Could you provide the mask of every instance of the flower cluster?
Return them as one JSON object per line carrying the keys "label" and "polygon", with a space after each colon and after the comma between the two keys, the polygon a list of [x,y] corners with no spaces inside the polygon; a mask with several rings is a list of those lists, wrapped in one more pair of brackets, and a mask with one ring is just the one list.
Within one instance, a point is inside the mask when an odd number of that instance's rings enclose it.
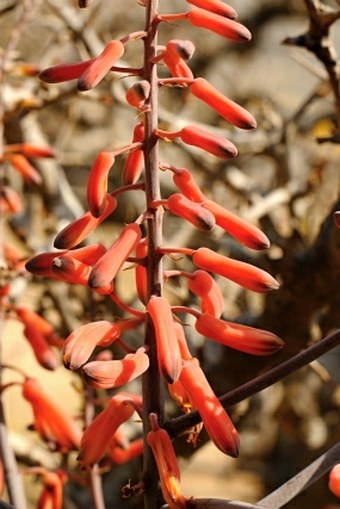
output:
{"label": "flower cluster", "polygon": [[[71,333],[63,344],[63,362],[68,369],[80,371],[91,386],[100,389],[114,389],[144,374],[151,373],[167,382],[170,395],[185,412],[197,409],[208,433],[215,444],[223,452],[236,458],[239,451],[239,436],[230,418],[210,386],[198,361],[192,354],[178,314],[184,309],[173,307],[161,289],[170,277],[179,276],[197,298],[200,310],[184,308],[195,317],[195,329],[205,337],[242,352],[255,355],[268,355],[282,348],[283,341],[270,332],[226,321],[222,318],[224,305],[223,297],[213,275],[220,275],[252,291],[263,293],[278,289],[279,284],[271,275],[257,267],[231,258],[207,248],[169,247],[163,245],[161,218],[164,212],[177,216],[204,232],[220,227],[248,248],[266,249],[270,241],[258,228],[232,213],[203,194],[190,170],[158,159],[158,147],[162,140],[180,140],[183,144],[197,147],[221,159],[227,160],[237,156],[237,149],[230,140],[195,125],[187,125],[175,133],[158,127],[156,93],[158,87],[173,86],[184,87],[196,98],[215,110],[226,121],[240,129],[254,129],[257,123],[250,113],[223,94],[202,77],[195,77],[187,62],[195,52],[191,41],[172,39],[164,46],[154,46],[154,36],[162,22],[181,20],[223,36],[239,44],[252,38],[247,28],[235,20],[236,11],[220,0],[199,1],[187,0],[194,6],[186,12],[166,15],[153,12],[153,0],[144,0],[141,4],[145,9],[150,29],[110,41],[98,56],[84,61],[57,65],[41,72],[40,78],[49,84],[77,80],[78,91],[89,91],[114,71],[135,76],[135,81],[126,94],[126,102],[137,110],[138,116],[131,143],[113,151],[105,150],[99,153],[90,168],[87,186],[88,211],[59,232],[55,240],[57,251],[36,254],[25,266],[33,274],[82,285],[114,301],[128,317],[115,320],[101,320],[83,325]],[[141,438],[129,442],[123,434],[121,427],[136,411],[142,416],[147,443],[154,455],[164,498],[171,508],[185,508],[186,501],[180,490],[180,475],[171,440],[163,426],[163,416],[158,414],[157,406],[144,402],[152,400],[145,387],[142,397],[129,393],[116,393],[88,427],[80,440],[78,431],[69,437],[70,445],[80,445],[79,459],[83,468],[90,467],[106,456],[119,463],[143,452]],[[114,213],[121,194],[133,190],[145,190],[146,206],[143,214],[125,226],[108,248],[97,244],[81,245],[99,225]],[[31,311],[21,308],[16,313],[25,326],[25,332],[41,363],[52,370],[55,362],[48,345],[57,338]],[[133,308],[122,301],[115,291],[115,279],[127,262],[133,265],[137,295],[143,310]],[[142,69],[125,69],[117,65],[130,41],[141,38],[145,45],[145,61]],[[164,255],[182,253],[191,259],[193,271],[165,271],[162,266]],[[126,156],[122,173],[122,187],[110,191],[108,177],[117,157]],[[146,341],[136,349],[125,343],[124,333],[145,323]],[[165,199],[161,197],[160,177],[163,171],[170,172],[177,190]],[[30,400],[35,411],[40,404],[34,384],[26,381],[25,397]],[[121,359],[113,359],[107,348],[117,341],[125,351]],[[165,65],[171,77],[158,79],[157,65]],[[42,425],[37,430],[46,438],[46,433]],[[90,2],[79,1],[79,6],[85,8]],[[67,447],[57,436],[59,447]],[[57,421],[64,430],[64,421]]]}

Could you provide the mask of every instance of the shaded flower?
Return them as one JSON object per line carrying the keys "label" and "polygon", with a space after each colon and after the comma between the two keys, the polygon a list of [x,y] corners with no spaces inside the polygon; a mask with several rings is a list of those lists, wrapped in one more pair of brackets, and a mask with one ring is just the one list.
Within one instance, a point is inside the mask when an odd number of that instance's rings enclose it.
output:
{"label": "shaded flower", "polygon": [[237,149],[233,143],[221,136],[213,134],[198,127],[188,125],[180,131],[180,138],[184,143],[198,147],[222,159],[229,159],[235,157],[237,154]]}
{"label": "shaded flower", "polygon": [[111,247],[106,252],[95,264],[90,274],[89,281],[89,285],[93,288],[103,287],[111,283],[128,257],[138,244],[142,236],[141,230],[138,224],[132,223],[125,226],[117,239]]}
{"label": "shaded flower", "polygon": [[236,430],[231,420],[211,388],[201,368],[197,359],[193,358],[184,362],[179,380],[186,391],[193,405],[199,412],[205,427],[210,437],[216,446],[224,453],[237,458],[239,451],[239,438]]}
{"label": "shaded flower", "polygon": [[222,320],[207,314],[202,314],[197,320],[195,326],[197,331],[203,335],[211,339],[224,345],[249,354],[267,356],[279,350],[284,346],[284,342],[276,335],[268,331]]}
{"label": "shaded flower", "polygon": [[180,483],[181,478],[176,456],[172,444],[171,440],[167,432],[158,426],[157,418],[155,414],[150,414],[151,430],[147,435],[147,442],[153,453],[156,463],[160,479],[162,493],[165,500],[171,509],[186,509],[186,500],[181,492]]}
{"label": "shaded flower", "polygon": [[182,360],[179,346],[174,327],[174,323],[170,305],[168,301],[165,297],[151,296],[147,305],[147,309],[155,329],[157,352],[158,361],[161,371],[169,383],[171,383],[177,380],[181,370]]}
{"label": "shaded flower", "polygon": [[86,324],[78,328],[74,331],[66,338],[63,349],[63,361],[66,367],[73,370],[77,370],[88,360],[96,346],[101,346],[105,347],[111,345],[120,336],[121,330],[116,323],[105,320],[101,320]]}
{"label": "shaded flower", "polygon": [[252,37],[248,29],[243,25],[233,20],[206,10],[199,8],[194,8],[188,12],[187,16],[188,20],[192,25],[210,30],[234,42],[242,43],[250,41]]}
{"label": "shaded flower", "polygon": [[215,223],[215,219],[213,215],[206,209],[205,209],[198,203],[190,200],[185,196],[179,193],[174,193],[168,197],[166,205],[170,212],[176,215],[185,219],[198,228],[203,231],[209,231],[214,227]]}
{"label": "shaded flower", "polygon": [[39,433],[40,437],[50,445],[50,447],[63,453],[66,453],[79,447],[82,432],[75,419],[68,415],[63,408],[49,398],[37,380],[28,377],[23,384],[23,397],[31,404],[34,415],[34,429]]}
{"label": "shaded flower", "polygon": [[83,468],[90,467],[99,462],[108,450],[113,436],[121,424],[128,420],[132,416],[135,411],[135,404],[140,404],[140,398],[134,395],[125,393],[120,393],[111,398],[107,407],[99,414],[95,418],[87,428],[83,435],[80,446],[80,451],[78,458]]}
{"label": "shaded flower", "polygon": [[112,461],[117,464],[122,464],[126,463],[132,459],[141,455],[142,455],[144,446],[144,442],[143,438],[137,438],[137,439],[130,441],[127,446],[123,447],[120,445],[114,442],[110,445],[110,449],[109,454]]}
{"label": "shaded flower", "polygon": [[214,215],[217,224],[232,236],[240,242],[250,248],[259,250],[270,248],[270,242],[266,235],[261,230],[244,219],[235,214],[234,214],[215,202],[210,200],[204,200],[201,205],[208,210]]}
{"label": "shaded flower", "polygon": [[32,348],[36,359],[40,365],[46,369],[50,370],[54,370],[58,367],[59,363],[58,358],[55,352],[50,345],[41,332],[31,324],[27,324],[24,328],[24,334],[29,343]]}
{"label": "shaded flower", "polygon": [[125,384],[138,377],[148,369],[149,365],[149,359],[144,348],[139,348],[135,353],[127,354],[124,358],[120,360],[98,361],[98,360],[87,363],[83,368],[85,379],[90,386],[97,388],[108,389],[118,387]]}
{"label": "shaded flower", "polygon": [[279,284],[270,274],[259,268],[244,262],[227,257],[214,252],[208,248],[203,247],[195,251],[192,258],[194,264],[203,269],[221,275],[250,290],[261,293],[279,289]]}
{"label": "shaded flower", "polygon": [[190,90],[194,95],[207,104],[220,114],[225,119],[232,124],[243,129],[252,129],[256,127],[256,121],[250,113],[242,107],[230,99],[225,96],[220,92],[204,78],[196,78],[190,85]]}

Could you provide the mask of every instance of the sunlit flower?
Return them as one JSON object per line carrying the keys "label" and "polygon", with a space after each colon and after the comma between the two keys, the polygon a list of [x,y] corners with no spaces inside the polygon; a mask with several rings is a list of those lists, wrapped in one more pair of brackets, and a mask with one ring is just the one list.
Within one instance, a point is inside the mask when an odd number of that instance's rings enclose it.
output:
{"label": "sunlit flower", "polygon": [[256,328],[222,320],[207,314],[202,314],[197,320],[195,326],[197,331],[215,341],[243,352],[255,355],[269,355],[279,350],[284,346],[284,342],[276,335],[268,331]]}
{"label": "sunlit flower", "polygon": [[182,129],[180,133],[180,138],[184,143],[198,147],[222,159],[231,159],[237,155],[237,149],[232,142],[221,136],[213,134],[198,127],[189,125]]}
{"label": "sunlit flower", "polygon": [[210,30],[234,42],[242,43],[250,41],[252,36],[248,29],[243,25],[233,20],[206,10],[199,8],[194,8],[188,12],[187,17],[189,21],[192,25]]}
{"label": "sunlit flower", "polygon": [[140,80],[129,87],[127,91],[125,96],[128,103],[135,108],[140,109],[145,105],[145,103],[149,96],[151,87],[149,82],[146,80]]}
{"label": "sunlit flower", "polygon": [[121,330],[117,324],[106,320],[101,320],[82,325],[74,331],[66,338],[63,349],[63,361],[66,367],[73,370],[77,370],[88,360],[96,346],[101,346],[105,347],[110,345],[120,336]]}
{"label": "sunlit flower", "polygon": [[[133,184],[138,181],[144,166],[144,153],[142,149],[137,149],[129,152],[126,158],[122,173],[122,179],[124,184],[128,185]],[[138,142],[143,142],[144,138],[144,125],[142,121],[135,126],[133,134],[133,143]]]}
{"label": "sunlit flower", "polygon": [[230,6],[223,1],[219,0],[185,0],[189,3],[195,5],[195,6],[209,11],[219,15],[224,16],[228,18],[233,19],[237,18],[237,12]]}
{"label": "sunlit flower", "polygon": [[33,324],[28,325],[28,323],[24,328],[24,334],[29,343],[32,348],[35,357],[39,364],[46,369],[50,370],[54,370],[58,367],[59,363],[58,357],[57,355],[43,335]]}
{"label": "sunlit flower", "polygon": [[234,457],[238,457],[239,447],[239,438],[236,430],[232,422],[216,396],[210,386],[201,368],[197,359],[193,358],[184,362],[179,379],[187,393],[193,405],[199,412],[205,427],[210,437],[216,446],[223,452]]}
{"label": "sunlit flower", "polygon": [[140,348],[134,353],[127,354],[124,358],[120,360],[98,361],[98,360],[87,363],[83,368],[83,373],[88,384],[92,387],[106,389],[115,388],[125,384],[138,377],[148,369],[149,365],[149,359],[145,352],[145,348]]}
{"label": "sunlit flower", "polygon": [[168,197],[166,205],[170,212],[176,215],[185,219],[198,228],[203,231],[209,231],[214,227],[215,223],[215,219],[213,215],[208,210],[203,208],[199,203],[192,201],[182,194],[178,193],[174,193]]}
{"label": "sunlit flower", "polygon": [[95,218],[99,218],[103,213],[107,203],[106,198],[108,187],[108,174],[115,160],[114,152],[105,152],[103,151],[98,154],[90,170],[87,186],[87,199],[90,211]]}
{"label": "sunlit flower", "polygon": [[203,247],[195,251],[192,258],[194,264],[203,269],[220,275],[250,290],[261,293],[279,289],[279,284],[270,274],[259,268],[247,263],[224,256],[213,251],[208,248]]}
{"label": "sunlit flower", "polygon": [[173,180],[175,184],[178,188],[187,198],[191,200],[199,203],[203,202],[206,198],[199,187],[197,183],[196,183],[192,174],[188,169],[184,168],[173,168]]}
{"label": "sunlit flower", "polygon": [[205,271],[201,270],[196,270],[189,279],[188,286],[189,290],[202,298],[201,305],[203,313],[206,313],[218,318],[222,315],[224,307],[224,301],[222,293],[218,285],[211,275]]}
{"label": "sunlit flower", "polygon": [[168,301],[165,297],[152,296],[147,305],[147,309],[155,329],[157,352],[158,360],[160,368],[167,381],[171,383],[177,380],[181,370],[182,360],[179,346],[174,327],[174,323],[170,305]]}
{"label": "sunlit flower", "polygon": [[147,435],[147,442],[153,453],[156,462],[160,480],[162,493],[165,500],[171,509],[186,509],[186,500],[181,491],[180,484],[180,480],[181,478],[176,456],[169,436],[166,431],[158,426],[157,418],[155,414],[150,414],[151,428]]}

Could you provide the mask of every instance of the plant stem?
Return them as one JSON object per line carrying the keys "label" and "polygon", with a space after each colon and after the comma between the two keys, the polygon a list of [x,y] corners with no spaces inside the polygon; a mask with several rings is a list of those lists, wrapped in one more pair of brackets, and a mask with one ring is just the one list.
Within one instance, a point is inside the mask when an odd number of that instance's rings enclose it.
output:
{"label": "plant stem", "polygon": [[[157,68],[153,61],[157,50],[157,28],[158,0],[149,0],[146,10],[146,29],[147,35],[145,39],[143,79],[149,81],[151,89],[144,118],[145,128],[144,148],[145,170],[145,188],[147,207],[149,209],[153,201],[161,199],[159,176],[158,136],[154,135],[158,125],[158,85]],[[163,417],[163,402],[162,389],[156,349],[155,332],[152,322],[147,315],[145,326],[145,346],[148,352],[150,365],[143,377],[143,413],[144,439],[150,429],[149,414],[154,413],[158,416],[159,422],[162,423]],[[162,243],[162,209],[150,209],[151,213],[147,221],[148,252],[147,263],[148,285],[148,296],[155,295],[160,296],[162,292],[162,284],[163,278],[161,257],[158,251]],[[144,503],[145,509],[156,509],[158,505],[158,471],[151,451],[145,440],[144,455],[143,481],[145,486]]]}

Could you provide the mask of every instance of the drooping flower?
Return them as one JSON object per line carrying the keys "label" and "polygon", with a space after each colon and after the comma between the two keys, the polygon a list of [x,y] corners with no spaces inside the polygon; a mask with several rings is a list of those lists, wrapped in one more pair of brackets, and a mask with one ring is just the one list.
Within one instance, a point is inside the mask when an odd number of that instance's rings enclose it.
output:
{"label": "drooping flower", "polygon": [[22,176],[25,181],[29,183],[33,183],[37,185],[42,185],[42,178],[37,170],[28,160],[24,155],[20,154],[16,154],[9,158],[12,165]]}
{"label": "drooping flower", "polygon": [[242,129],[254,129],[256,126],[256,121],[250,113],[238,104],[225,96],[220,92],[204,78],[196,78],[190,85],[190,90],[194,95],[214,109],[225,119],[232,124]]}
{"label": "drooping flower", "polygon": [[173,172],[173,180],[175,184],[182,193],[184,195],[190,200],[200,203],[207,199],[206,198],[199,187],[197,183],[196,183],[192,174],[188,169],[184,168],[170,168]]}
{"label": "drooping flower", "polygon": [[155,329],[157,352],[158,361],[161,371],[169,383],[171,383],[177,380],[181,370],[182,360],[179,346],[174,327],[174,323],[170,305],[168,301],[165,297],[152,296],[149,300],[147,305],[147,309]]}
{"label": "drooping flower", "polygon": [[132,416],[135,411],[135,404],[140,404],[140,398],[133,394],[121,393],[112,397],[106,408],[99,414],[95,418],[87,428],[83,435],[80,446],[80,451],[78,458],[83,468],[91,467],[96,463],[98,463],[108,450],[113,436],[121,424],[128,420]]}
{"label": "drooping flower", "polygon": [[261,230],[244,219],[226,209],[212,200],[204,200],[201,205],[208,210],[214,215],[217,224],[237,240],[248,247],[257,250],[266,249],[270,247],[270,242],[266,235]]}
{"label": "drooping flower", "polygon": [[140,348],[134,353],[127,354],[122,360],[94,361],[90,362],[83,366],[83,373],[88,384],[94,388],[110,389],[118,387],[131,381],[138,377],[148,369],[149,365],[149,359],[144,348]]}
{"label": "drooping flower", "polygon": [[117,205],[117,199],[109,194],[106,194],[105,203],[102,214],[98,217],[94,217],[91,212],[87,212],[83,215],[68,225],[59,232],[54,241],[54,246],[59,249],[71,249],[77,246],[91,234],[115,209]]}
{"label": "drooping flower", "polygon": [[221,136],[209,132],[196,126],[191,126],[189,125],[182,129],[180,133],[180,138],[184,143],[198,147],[222,159],[231,159],[237,155],[237,149],[232,142]]}
{"label": "drooping flower", "polygon": [[218,285],[211,275],[207,272],[202,270],[196,270],[189,279],[188,286],[189,290],[202,298],[201,305],[203,313],[206,313],[218,318],[222,315],[224,307],[224,298]]}
{"label": "drooping flower", "polygon": [[138,457],[143,453],[144,443],[143,438],[137,438],[137,439],[130,441],[127,446],[123,447],[115,442],[111,443],[109,452],[110,458],[114,463],[118,464],[122,464],[126,463],[132,459]]}
{"label": "drooping flower", "polygon": [[202,247],[195,251],[192,258],[194,264],[200,268],[223,276],[250,290],[261,293],[279,289],[279,284],[270,274],[263,270],[250,264],[221,255],[207,248]]}
{"label": "drooping flower", "polygon": [[215,219],[213,215],[208,210],[203,208],[199,203],[189,200],[187,197],[180,193],[174,193],[168,197],[166,205],[170,212],[176,215],[185,219],[198,228],[203,231],[209,231],[214,227],[215,223]]}
{"label": "drooping flower", "polygon": [[114,64],[121,58],[124,53],[124,44],[118,40],[111,40],[105,47],[101,54],[95,58],[79,77],[78,82],[78,90],[85,91],[94,88],[106,75]]}
{"label": "drooping flower", "polygon": [[151,430],[147,435],[147,442],[153,453],[156,463],[160,479],[162,493],[165,500],[171,509],[184,509],[187,507],[186,500],[181,491],[180,484],[181,476],[176,457],[171,440],[167,432],[158,426],[157,417],[155,414],[150,414]]}
{"label": "drooping flower", "polygon": [[270,355],[279,350],[284,346],[284,342],[276,335],[268,331],[256,328],[222,320],[208,314],[204,313],[197,320],[195,326],[197,331],[203,335],[217,342],[243,352],[255,355]]}
{"label": "drooping flower", "polygon": [[57,355],[43,335],[38,329],[31,324],[27,324],[24,328],[24,334],[30,345],[34,353],[34,355],[39,364],[46,369],[54,371],[58,367],[59,363],[58,357]]}
{"label": "drooping flower", "polygon": [[51,448],[55,449],[63,453],[66,453],[79,447],[82,432],[75,419],[68,415],[63,408],[55,402],[46,394],[38,381],[31,378],[27,378],[23,383],[23,397],[31,404],[34,415],[34,428],[39,434],[41,438],[49,444]]}
{"label": "drooping flower", "polygon": [[237,18],[237,13],[231,6],[220,0],[185,0],[189,3],[195,5],[195,6],[209,11],[219,15],[224,16],[228,18],[233,19]]}
{"label": "drooping flower", "polygon": [[128,257],[138,244],[142,236],[141,228],[137,223],[132,223],[125,226],[117,239],[101,258],[96,262],[90,274],[89,281],[89,285],[93,288],[103,287],[112,282]]}
{"label": "drooping flower", "polygon": [[184,77],[190,79],[194,78],[193,74],[190,68],[186,63],[185,60],[189,59],[193,55],[195,48],[191,41],[180,40],[176,39],[177,40],[172,40],[167,43],[164,53],[162,54],[162,58],[164,62],[168,68],[170,72],[173,77]]}
{"label": "drooping flower", "polygon": [[62,509],[63,503],[63,485],[67,482],[68,476],[66,472],[62,470],[50,471],[47,470],[43,467],[31,467],[24,473],[28,473],[42,476],[43,488],[37,503],[37,509]]}
{"label": "drooping flower", "polygon": [[87,199],[90,212],[95,218],[99,218],[103,213],[107,203],[106,199],[108,188],[108,175],[111,168],[114,163],[115,159],[114,153],[112,152],[103,151],[98,154],[91,168],[88,179],[87,188]]}
{"label": "drooping flower", "polygon": [[121,330],[116,323],[105,320],[99,320],[81,326],[74,331],[66,338],[63,349],[63,361],[66,367],[73,370],[77,370],[88,360],[96,346],[101,346],[105,347],[110,345],[121,335]]}
{"label": "drooping flower", "polygon": [[[128,185],[133,184],[138,181],[144,166],[144,151],[140,148],[129,152],[125,161],[122,173],[122,179],[124,184]],[[144,138],[144,123],[140,122],[135,126],[133,134],[133,143],[138,142],[143,142]]]}
{"label": "drooping flower", "polygon": [[4,146],[4,159],[11,158],[12,154],[18,153],[30,158],[48,157],[46,158],[54,157],[55,153],[50,147],[46,146],[42,146],[31,143],[24,142],[24,143],[13,144],[9,144]]}
{"label": "drooping flower", "polygon": [[199,8],[194,8],[188,12],[187,16],[188,20],[192,25],[210,30],[234,42],[242,43],[250,41],[252,37],[248,29],[243,25],[233,20],[212,12]]}
{"label": "drooping flower", "polygon": [[224,453],[234,457],[238,457],[239,447],[239,438],[236,430],[231,420],[211,388],[201,368],[197,359],[193,358],[184,362],[179,379],[190,399],[193,405],[198,411],[203,421],[205,427],[210,437],[216,446]]}

